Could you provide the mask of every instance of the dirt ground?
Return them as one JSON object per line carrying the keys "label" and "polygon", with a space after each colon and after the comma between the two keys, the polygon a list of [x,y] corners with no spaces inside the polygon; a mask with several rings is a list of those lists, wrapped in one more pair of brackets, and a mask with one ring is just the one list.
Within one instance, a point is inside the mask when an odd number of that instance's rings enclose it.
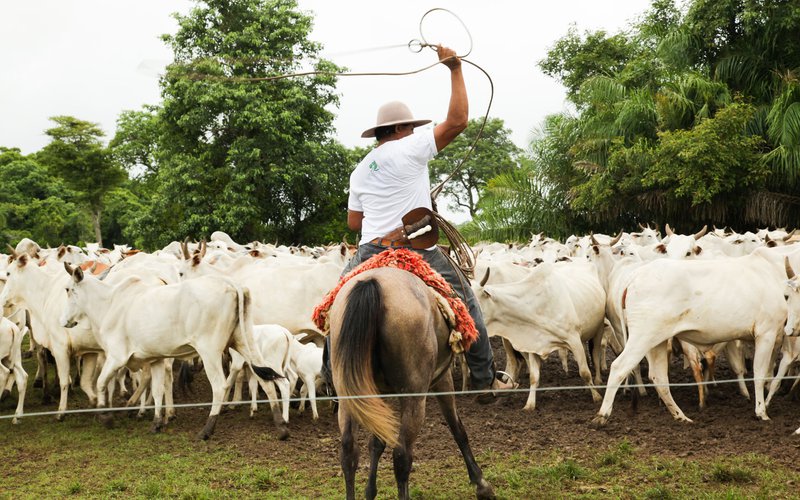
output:
{"label": "dirt ground", "polygon": [[[629,396],[618,393],[610,422],[603,429],[593,429],[589,424],[599,406],[593,403],[589,391],[540,391],[537,396],[537,409],[533,412],[522,411],[528,392],[514,394],[489,405],[476,404],[473,396],[459,396],[457,404],[475,453],[492,450],[528,454],[544,454],[555,450],[564,455],[579,458],[625,438],[643,453],[659,456],[710,458],[759,453],[796,470],[800,470],[800,436],[791,435],[800,425],[800,403],[782,395],[775,396],[769,408],[770,422],[763,422],[755,418],[754,405],[739,394],[736,384],[727,383],[711,386],[707,410],[698,411],[696,387],[678,387],[671,390],[677,403],[694,423],[690,424],[674,421],[653,390],[648,388],[648,395],[640,400],[638,411],[632,414]],[[289,440],[277,446],[265,445],[265,441],[246,437],[275,433],[268,408],[261,408],[254,419],[248,419],[246,408],[232,409],[221,416],[211,442],[221,446],[234,446],[238,452],[257,461],[264,459],[291,462],[296,457],[318,456],[317,463],[338,471],[338,426],[328,403],[321,403],[319,421],[313,422],[308,408],[302,416],[292,409]],[[443,452],[458,457],[458,450],[441,416],[435,400],[428,400],[426,424],[416,445],[415,464],[441,458]],[[570,361],[570,373],[565,375],[555,355],[543,364],[541,388],[582,385],[574,362]],[[197,433],[206,419],[207,409],[181,409],[177,420],[170,424],[171,432]],[[681,360],[673,359],[670,371],[671,382],[691,382],[689,371],[683,369]],[[196,393],[192,400],[210,400],[210,391],[201,373],[193,383]],[[718,365],[717,380],[734,378],[723,359]],[[504,355],[497,338],[492,340],[500,366],[504,366]],[[366,449],[362,438],[362,457],[366,457]],[[526,375],[521,381],[523,388],[528,386]],[[178,394],[176,402],[189,401]],[[749,391],[753,393],[752,383],[748,383]]]}

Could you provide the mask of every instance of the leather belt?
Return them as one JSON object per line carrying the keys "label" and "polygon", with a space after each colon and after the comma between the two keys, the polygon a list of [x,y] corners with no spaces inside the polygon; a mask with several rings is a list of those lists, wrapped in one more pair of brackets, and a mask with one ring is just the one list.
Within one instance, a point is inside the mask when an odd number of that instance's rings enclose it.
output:
{"label": "leather belt", "polygon": [[370,243],[380,246],[387,247],[399,247],[410,248],[411,246],[408,240],[404,241],[400,240],[392,240],[384,238],[376,238],[372,240],[371,239]]}
{"label": "leather belt", "polygon": [[370,243],[386,247],[410,247],[411,243],[402,227],[400,227],[393,230],[381,237],[371,240]]}

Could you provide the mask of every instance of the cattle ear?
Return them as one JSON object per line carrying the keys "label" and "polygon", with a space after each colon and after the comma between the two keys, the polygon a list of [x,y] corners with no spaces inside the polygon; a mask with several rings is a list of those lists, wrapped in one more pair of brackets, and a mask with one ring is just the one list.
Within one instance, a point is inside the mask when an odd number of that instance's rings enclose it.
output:
{"label": "cattle ear", "polygon": [[599,246],[597,245],[592,245],[592,248],[595,254],[598,255],[599,255],[600,251],[599,250]]}
{"label": "cattle ear", "polygon": [[28,255],[26,254],[20,254],[17,260],[17,263],[18,267],[22,268],[23,267],[28,263]]}
{"label": "cattle ear", "polygon": [[84,275],[83,271],[80,267],[76,267],[72,275],[73,279],[75,283],[79,283],[84,279]]}
{"label": "cattle ear", "polygon": [[702,247],[696,246],[693,251],[695,255],[698,255],[702,253]]}
{"label": "cattle ear", "polygon": [[198,266],[201,262],[201,256],[197,253],[195,253],[192,257],[192,267],[194,267]]}
{"label": "cattle ear", "polygon": [[656,245],[655,250],[658,252],[664,254],[668,253],[667,252],[666,246],[663,244],[661,244],[657,246]]}

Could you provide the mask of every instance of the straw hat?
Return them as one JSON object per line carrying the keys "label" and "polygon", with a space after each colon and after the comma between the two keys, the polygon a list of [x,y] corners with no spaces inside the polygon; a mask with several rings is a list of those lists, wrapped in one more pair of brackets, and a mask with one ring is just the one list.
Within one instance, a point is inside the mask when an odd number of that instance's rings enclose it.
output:
{"label": "straw hat", "polygon": [[411,124],[415,127],[430,123],[432,120],[415,120],[409,108],[404,103],[397,101],[393,101],[383,105],[379,108],[375,126],[364,131],[361,136],[363,138],[375,137],[375,129],[381,127],[402,124]]}

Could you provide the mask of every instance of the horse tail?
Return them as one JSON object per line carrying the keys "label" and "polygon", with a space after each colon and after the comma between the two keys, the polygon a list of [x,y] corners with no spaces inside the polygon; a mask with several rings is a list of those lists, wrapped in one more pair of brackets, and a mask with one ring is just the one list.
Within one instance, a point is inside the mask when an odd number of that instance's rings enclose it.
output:
{"label": "horse tail", "polygon": [[351,290],[347,299],[340,331],[334,347],[332,359],[334,384],[342,406],[355,420],[390,447],[396,447],[398,442],[399,421],[392,408],[379,397],[363,397],[379,394],[373,372],[373,365],[376,355],[376,341],[383,314],[383,308],[380,284],[374,279],[366,279],[355,284]]}

